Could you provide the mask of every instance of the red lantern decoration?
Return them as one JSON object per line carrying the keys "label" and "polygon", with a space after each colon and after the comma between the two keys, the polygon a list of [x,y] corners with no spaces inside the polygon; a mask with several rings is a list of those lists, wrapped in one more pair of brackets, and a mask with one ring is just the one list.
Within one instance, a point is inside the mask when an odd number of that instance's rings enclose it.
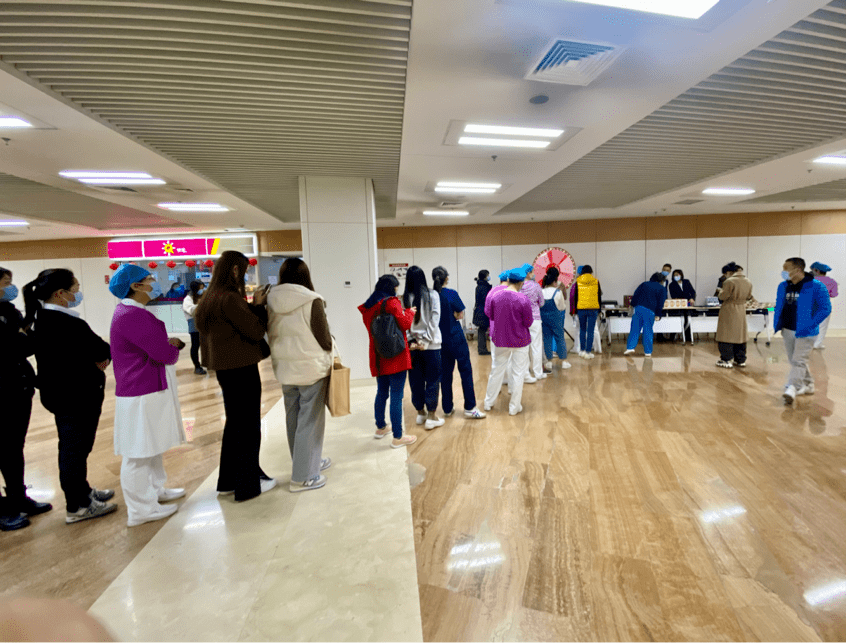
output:
{"label": "red lantern decoration", "polygon": [[148,266],[150,269],[154,269],[158,267],[158,265],[156,262],[152,261],[148,263]]}
{"label": "red lantern decoration", "polygon": [[115,263],[113,263],[109,265],[110,269],[114,271],[118,269],[119,268],[119,264]]}
{"label": "red lantern decoration", "polygon": [[190,268],[194,268],[197,265],[195,261],[193,260],[187,260],[185,263],[186,267]]}
{"label": "red lantern decoration", "polygon": [[252,266],[256,266],[258,262],[256,258],[250,258],[249,260],[249,264]]}
{"label": "red lantern decoration", "polygon": [[171,269],[173,269],[177,266],[176,262],[175,262],[171,260],[166,263],[166,266]]}
{"label": "red lantern decoration", "polygon": [[205,267],[210,268],[212,268],[214,265],[214,261],[210,259],[209,259],[204,262]]}

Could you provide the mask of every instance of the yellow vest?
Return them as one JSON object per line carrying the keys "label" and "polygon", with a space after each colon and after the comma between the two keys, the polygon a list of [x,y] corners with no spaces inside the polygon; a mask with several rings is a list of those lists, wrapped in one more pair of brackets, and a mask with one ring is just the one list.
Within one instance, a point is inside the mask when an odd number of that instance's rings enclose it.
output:
{"label": "yellow vest", "polygon": [[578,291],[577,309],[581,310],[600,309],[599,296],[599,281],[591,274],[583,274],[576,279]]}

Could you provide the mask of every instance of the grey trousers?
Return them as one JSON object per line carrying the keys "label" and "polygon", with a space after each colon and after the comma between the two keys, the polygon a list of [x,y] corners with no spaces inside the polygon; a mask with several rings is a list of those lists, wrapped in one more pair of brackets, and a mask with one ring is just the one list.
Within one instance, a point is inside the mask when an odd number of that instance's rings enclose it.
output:
{"label": "grey trousers", "polygon": [[792,367],[789,373],[786,386],[794,386],[797,390],[806,385],[813,385],[814,381],[812,376],[808,367],[808,361],[817,336],[800,338],[795,337],[795,331],[782,329],[782,334],[788,359]]}
{"label": "grey trousers", "polygon": [[282,386],[286,413],[287,436],[293,464],[291,481],[300,483],[318,476],[320,472],[325,425],[326,401],[329,380],[328,376],[311,385],[307,386],[286,385]]}

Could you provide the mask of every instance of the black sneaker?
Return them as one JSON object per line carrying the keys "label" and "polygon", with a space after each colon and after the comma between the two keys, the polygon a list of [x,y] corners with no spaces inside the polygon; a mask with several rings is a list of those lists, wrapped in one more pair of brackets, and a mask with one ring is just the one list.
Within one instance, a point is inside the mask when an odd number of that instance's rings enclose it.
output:
{"label": "black sneaker", "polygon": [[31,524],[27,516],[21,514],[14,516],[0,516],[0,531],[11,531],[25,528]]}
{"label": "black sneaker", "polygon": [[201,366],[195,367],[194,373],[197,375],[206,375],[207,371],[201,367],[199,367]]}
{"label": "black sneaker", "polygon": [[93,500],[100,502],[105,502],[113,498],[116,491],[108,489],[100,490],[93,488],[88,496]]}
{"label": "black sneaker", "polygon": [[38,502],[27,496],[25,496],[23,501],[19,505],[19,511],[27,516],[33,516],[45,513],[53,509],[53,507],[50,503]]}

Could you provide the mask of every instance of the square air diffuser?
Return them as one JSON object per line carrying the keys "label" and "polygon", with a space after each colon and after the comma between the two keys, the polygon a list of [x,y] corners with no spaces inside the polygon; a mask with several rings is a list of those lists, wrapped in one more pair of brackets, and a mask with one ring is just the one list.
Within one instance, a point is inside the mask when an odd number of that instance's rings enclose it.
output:
{"label": "square air diffuser", "polygon": [[601,75],[619,56],[623,52],[624,48],[611,45],[556,39],[545,50],[525,77],[529,80],[561,84],[584,86],[588,85]]}

